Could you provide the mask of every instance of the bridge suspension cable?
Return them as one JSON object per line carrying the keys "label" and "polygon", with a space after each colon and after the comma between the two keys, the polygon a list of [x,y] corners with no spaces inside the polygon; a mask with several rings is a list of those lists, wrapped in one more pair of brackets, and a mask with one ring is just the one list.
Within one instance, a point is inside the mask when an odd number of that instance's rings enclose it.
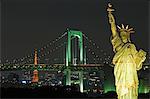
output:
{"label": "bridge suspension cable", "polygon": [[[33,61],[34,53],[33,51],[32,53],[25,56],[21,58],[15,59],[9,61],[8,59],[4,64],[19,64],[28,62]],[[50,47],[52,45],[53,45],[61,39],[68,33],[66,32],[64,33],[60,36],[54,40],[42,47],[38,50],[38,54],[41,50],[42,49],[43,50]]]}
{"label": "bridge suspension cable", "polygon": [[[94,54],[98,56],[96,56],[98,60],[103,61],[103,63],[109,64],[108,63],[110,62],[110,58],[111,58],[109,54],[105,53],[107,52],[101,49],[100,48],[94,41],[90,39],[84,34],[83,35],[83,36],[90,44],[91,45],[95,48],[92,49],[93,51],[92,53]],[[96,52],[97,51],[96,50],[101,50],[99,51],[103,54],[100,54],[104,56],[100,57],[99,56]],[[88,45],[88,44],[87,43],[87,45]],[[95,54],[95,53],[96,53],[97,54]],[[94,51],[94,50],[95,50],[95,51]]]}
{"label": "bridge suspension cable", "polygon": [[[64,42],[60,44],[61,45],[54,47],[56,48],[50,49],[47,48],[49,48],[53,45],[57,44],[55,43],[59,41],[64,37],[66,37],[64,36],[68,33],[66,32],[54,40],[44,46],[40,48],[39,47],[38,53],[38,57],[39,59],[45,56],[54,52],[59,48],[62,46],[63,46],[63,44]],[[33,56],[32,59],[29,60],[24,63],[28,63],[32,61],[33,61]],[[44,53],[45,49],[46,51],[48,49],[48,51]],[[33,54],[34,56],[34,53]]]}

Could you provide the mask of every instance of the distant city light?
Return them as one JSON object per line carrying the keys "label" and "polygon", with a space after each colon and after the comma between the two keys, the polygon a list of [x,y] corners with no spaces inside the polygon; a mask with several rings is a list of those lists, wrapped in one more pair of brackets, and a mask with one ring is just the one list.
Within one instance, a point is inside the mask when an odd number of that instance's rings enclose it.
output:
{"label": "distant city light", "polygon": [[26,84],[28,82],[26,81],[22,81],[23,84]]}

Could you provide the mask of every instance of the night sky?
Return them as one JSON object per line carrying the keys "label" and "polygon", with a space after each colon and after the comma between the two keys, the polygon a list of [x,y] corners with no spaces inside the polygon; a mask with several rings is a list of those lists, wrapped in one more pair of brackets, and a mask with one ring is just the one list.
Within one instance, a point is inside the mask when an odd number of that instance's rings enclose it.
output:
{"label": "night sky", "polygon": [[107,0],[1,0],[1,44],[2,42],[1,49],[2,58],[14,59],[22,57],[28,54],[33,52],[34,48],[40,48],[49,42],[54,40],[58,37],[63,34],[67,27],[75,28],[80,30],[94,41],[101,49],[105,50],[108,54],[113,55],[112,48],[110,41],[111,32],[110,30],[110,26],[108,22],[107,11],[106,12],[108,1],[112,3],[115,10],[114,15],[116,19],[116,23],[119,25],[123,23],[125,25],[129,24],[129,27],[133,27],[136,33],[131,34],[131,38],[132,42],[136,45],[138,50],[141,48],[149,53],[149,33],[148,26],[149,28],[148,21],[149,19],[148,0],[122,0],[118,1],[114,0],[115,1]]}

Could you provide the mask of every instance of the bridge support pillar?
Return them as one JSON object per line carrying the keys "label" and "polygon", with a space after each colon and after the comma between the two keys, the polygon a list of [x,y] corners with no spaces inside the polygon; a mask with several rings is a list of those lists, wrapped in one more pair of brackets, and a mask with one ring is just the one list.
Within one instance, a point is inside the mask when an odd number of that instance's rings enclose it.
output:
{"label": "bridge support pillar", "polygon": [[66,85],[71,85],[71,71],[67,66],[66,73]]}
{"label": "bridge support pillar", "polygon": [[[83,54],[84,56],[83,51],[83,41],[82,32],[78,30],[70,29],[68,27],[67,31],[68,35],[68,40],[66,50],[66,65],[67,69],[65,70],[66,80],[66,85],[71,85],[71,72],[70,67],[72,66],[69,66],[73,63],[71,63],[72,61],[71,57],[72,59],[71,48],[71,38],[73,37],[77,37],[78,39],[79,47],[80,51],[79,55],[80,59],[78,64],[83,64],[83,60],[86,65],[86,60],[84,60],[84,58]],[[83,71],[79,72],[79,80],[80,92],[83,92]]]}
{"label": "bridge support pillar", "polygon": [[79,72],[79,76],[80,88],[80,92],[83,92],[83,71],[81,71]]}

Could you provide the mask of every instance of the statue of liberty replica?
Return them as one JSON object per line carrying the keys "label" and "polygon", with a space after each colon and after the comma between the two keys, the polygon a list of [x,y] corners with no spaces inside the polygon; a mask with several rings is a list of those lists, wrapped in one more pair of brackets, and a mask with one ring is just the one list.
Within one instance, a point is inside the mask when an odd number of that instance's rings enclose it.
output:
{"label": "statue of liberty replica", "polygon": [[111,28],[112,35],[111,38],[111,42],[113,47],[113,51],[115,54],[113,58],[112,62],[115,66],[114,68],[115,82],[116,90],[118,97],[118,99],[137,99],[138,97],[138,83],[139,85],[137,71],[141,69],[142,67],[142,63],[145,61],[146,57],[146,52],[141,49],[138,52],[136,49],[135,45],[131,42],[130,38],[130,34],[134,33],[133,28],[129,28],[129,26],[124,26],[122,23],[122,26],[116,26],[115,19],[112,13],[114,10],[113,8],[112,10],[112,5],[109,3],[107,8],[109,21]]}

